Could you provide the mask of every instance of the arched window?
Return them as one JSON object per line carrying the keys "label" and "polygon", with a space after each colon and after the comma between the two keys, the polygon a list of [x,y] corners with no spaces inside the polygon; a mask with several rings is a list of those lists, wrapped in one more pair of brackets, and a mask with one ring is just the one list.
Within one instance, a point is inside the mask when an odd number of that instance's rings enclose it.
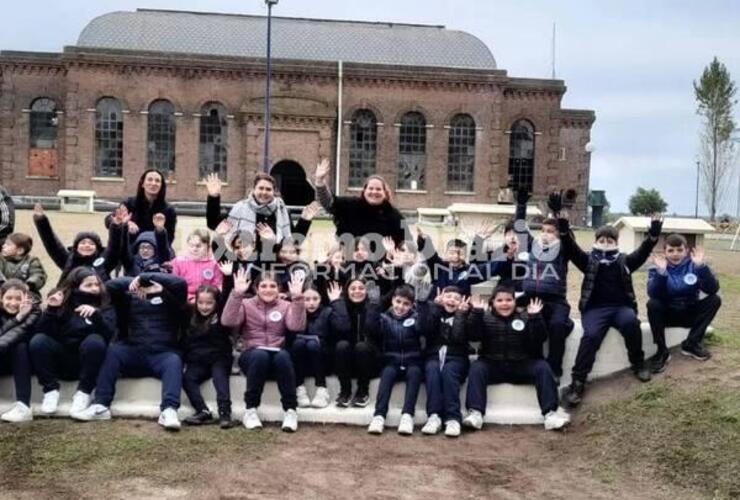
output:
{"label": "arched window", "polygon": [[102,177],[122,177],[123,173],[123,120],[121,103],[116,98],[106,97],[99,100],[96,107],[95,142],[95,176]]}
{"label": "arched window", "polygon": [[377,132],[377,120],[373,112],[366,109],[355,111],[351,121],[350,132],[349,165],[349,187],[361,187],[369,176],[375,174],[376,170]]}
{"label": "arched window", "polygon": [[402,116],[399,137],[399,166],[397,188],[402,189],[425,189],[426,144],[426,121],[424,115],[418,112],[408,112]]}
{"label": "arched window", "polygon": [[147,136],[148,168],[158,169],[166,178],[171,176],[175,170],[175,142],[176,138],[175,109],[173,104],[166,100],[156,100],[149,106]]}
{"label": "arched window", "polygon": [[57,110],[55,101],[49,98],[42,97],[34,100],[31,105],[29,137],[30,149],[55,149],[57,146],[57,136],[58,132],[57,123]]}
{"label": "arched window", "polygon": [[518,120],[512,125],[510,136],[509,173],[509,184],[514,191],[524,188],[531,192],[533,191],[534,171],[535,139],[534,126],[527,120]]}
{"label": "arched window", "polygon": [[475,144],[476,140],[476,125],[474,119],[468,114],[458,114],[451,119],[449,128],[448,161],[447,190],[453,191],[472,192],[474,187]]}
{"label": "arched window", "polygon": [[199,173],[201,179],[212,173],[216,173],[224,182],[227,178],[228,129],[226,108],[220,103],[213,102],[205,104],[201,110],[200,124]]}

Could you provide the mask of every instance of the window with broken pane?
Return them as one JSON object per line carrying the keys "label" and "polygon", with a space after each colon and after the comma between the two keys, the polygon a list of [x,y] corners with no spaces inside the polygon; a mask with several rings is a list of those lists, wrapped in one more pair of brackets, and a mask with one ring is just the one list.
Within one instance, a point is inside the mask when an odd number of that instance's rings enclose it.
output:
{"label": "window with broken pane", "polygon": [[46,97],[36,99],[31,103],[30,122],[30,137],[29,135],[30,148],[35,149],[55,149],[57,146],[58,124],[57,110],[55,100]]}
{"label": "window with broken pane", "polygon": [[216,173],[222,181],[227,181],[228,135],[227,110],[221,103],[207,103],[201,110],[200,122],[199,173],[201,179],[209,174]]}
{"label": "window with broken pane", "polygon": [[424,115],[418,112],[410,112],[403,115],[400,126],[399,135],[399,159],[397,188],[402,189],[424,189],[425,185],[426,150],[426,121]]}
{"label": "window with broken pane", "polygon": [[376,170],[377,136],[377,120],[373,112],[366,109],[356,111],[352,118],[350,129],[349,166],[349,187],[362,187],[366,179],[370,176],[375,174]]}
{"label": "window with broken pane", "polygon": [[535,146],[535,130],[533,124],[527,120],[518,120],[512,125],[510,134],[509,177],[509,185],[515,191],[521,189],[525,189],[530,192],[533,192],[534,170]]}

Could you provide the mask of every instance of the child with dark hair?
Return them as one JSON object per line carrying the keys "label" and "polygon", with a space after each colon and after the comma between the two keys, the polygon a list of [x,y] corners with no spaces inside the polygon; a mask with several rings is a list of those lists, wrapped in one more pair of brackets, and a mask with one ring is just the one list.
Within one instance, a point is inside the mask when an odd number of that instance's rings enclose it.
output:
{"label": "child with dark hair", "polygon": [[35,329],[36,333],[29,342],[29,350],[34,369],[44,393],[40,412],[48,415],[56,413],[60,395],[59,379],[79,380],[77,390],[73,396],[71,408],[72,413],[84,411],[90,404],[91,398],[106,353],[107,345],[115,335],[117,324],[115,310],[110,304],[104,283],[92,268],[81,267],[73,270],[62,285],[49,293],[45,309]]}
{"label": "child with dark hair", "polygon": [[10,410],[0,415],[0,419],[7,422],[19,423],[33,420],[33,414],[30,407],[31,385],[31,364],[28,352],[28,339],[39,316],[40,312],[30,293],[28,286],[18,279],[10,279],[0,286],[0,374],[13,374],[15,387],[16,403]]}
{"label": "child with dark hair", "polygon": [[38,294],[45,284],[47,279],[47,275],[40,261],[37,257],[30,255],[33,245],[33,240],[29,235],[22,233],[12,233],[5,240],[2,245],[2,251],[0,255],[0,283],[14,278],[22,281],[27,284],[32,293]]}
{"label": "child with dark hair", "polygon": [[650,269],[647,286],[649,300],[647,304],[648,316],[654,341],[658,349],[651,361],[651,368],[654,373],[662,372],[670,358],[670,353],[666,345],[665,332],[666,326],[679,326],[691,328],[688,335],[681,345],[681,353],[702,361],[709,359],[712,355],[702,344],[707,329],[721,306],[721,300],[718,294],[719,283],[709,266],[704,262],[704,250],[696,247],[689,253],[686,239],[678,234],[669,234],[665,240],[664,254],[654,257],[655,267]]}
{"label": "child with dark hair", "polygon": [[[167,272],[163,265],[171,258],[170,243],[167,236],[165,215],[158,213],[153,216],[154,231],[140,231],[133,242],[131,242],[132,235],[127,231],[122,231],[122,239],[121,260],[126,276],[135,277],[144,272]],[[119,215],[117,213],[113,220],[118,220]]]}
{"label": "child with dark hair", "polygon": [[183,421],[190,425],[199,425],[212,422],[214,418],[201,393],[200,385],[211,377],[217,396],[219,424],[222,429],[227,429],[233,426],[231,415],[230,376],[233,360],[232,353],[231,330],[221,324],[220,318],[225,301],[218,288],[211,285],[201,285],[196,291],[194,304],[188,306],[182,339],[183,359],[186,366],[183,378],[183,389],[196,412]]}
{"label": "child with dark hair", "polygon": [[500,284],[494,290],[489,303],[490,312],[485,311],[486,304],[477,296],[472,297],[470,303],[472,309],[467,315],[467,321],[462,321],[466,315],[465,311],[458,313],[453,329],[466,328],[468,339],[481,341],[478,358],[470,367],[467,390],[466,403],[468,414],[462,422],[464,426],[474,430],[481,430],[487,406],[487,386],[496,383],[534,383],[540,408],[543,416],[545,429],[550,430],[560,429],[569,423],[569,415],[559,410],[557,385],[551,367],[542,357],[542,345],[547,336],[545,324],[541,315],[543,304],[539,299],[532,299],[528,305],[526,312],[517,312],[514,288]]}
{"label": "child with dark hair", "polygon": [[373,418],[368,427],[368,433],[379,434],[383,432],[390,399],[393,387],[397,381],[404,380],[406,384],[404,402],[397,433],[410,436],[413,432],[415,408],[420,387],[423,380],[421,338],[423,323],[414,311],[415,293],[410,285],[400,285],[393,293],[391,307],[379,317],[371,317],[369,322],[379,348],[383,364]]}
{"label": "child with dark hair", "polygon": [[313,275],[309,264],[301,259],[301,249],[299,241],[291,237],[285,239],[276,246],[277,250],[277,262],[270,264],[267,268],[278,277],[280,292],[285,297],[289,297],[289,285],[294,276],[301,278],[304,282],[304,286],[311,286]]}
{"label": "child with dark hair", "polygon": [[337,283],[341,289],[345,289],[349,276],[345,266],[344,249],[338,244],[331,247],[327,252],[325,260],[316,264],[313,273],[313,282],[322,299],[322,305],[330,305],[328,290],[333,283]]}
{"label": "child with dark hair", "polygon": [[596,354],[610,328],[615,327],[624,338],[629,360],[635,376],[644,383],[651,379],[651,371],[644,359],[640,321],[637,316],[637,304],[631,275],[644,264],[659,239],[663,220],[656,214],[651,222],[647,237],[635,251],[629,254],[621,253],[618,246],[618,231],[612,226],[603,226],[596,231],[594,244],[590,253],[583,251],[575,241],[566,219],[559,219],[561,241],[571,260],[584,274],[579,305],[582,316],[583,335],[572,371],[572,381],[563,394],[564,401],[571,407],[577,406],[582,400],[585,390],[585,383],[595,361]]}

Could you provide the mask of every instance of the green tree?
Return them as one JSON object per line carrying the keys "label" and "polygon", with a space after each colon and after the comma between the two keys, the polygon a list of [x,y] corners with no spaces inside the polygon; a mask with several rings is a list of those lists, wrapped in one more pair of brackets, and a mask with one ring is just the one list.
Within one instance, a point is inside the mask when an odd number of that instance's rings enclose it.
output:
{"label": "green tree", "polygon": [[699,156],[701,177],[703,181],[703,194],[710,213],[710,219],[714,221],[726,191],[734,162],[735,147],[731,137],[736,127],[733,117],[733,108],[737,101],[735,100],[736,86],[724,64],[715,57],[704,70],[698,83],[694,80],[693,84],[697,106],[697,113],[704,118],[704,127],[701,133],[701,151]]}
{"label": "green tree", "polygon": [[634,215],[650,215],[656,213],[662,213],[666,211],[668,205],[656,189],[645,189],[641,187],[638,187],[636,192],[629,198],[629,210]]}

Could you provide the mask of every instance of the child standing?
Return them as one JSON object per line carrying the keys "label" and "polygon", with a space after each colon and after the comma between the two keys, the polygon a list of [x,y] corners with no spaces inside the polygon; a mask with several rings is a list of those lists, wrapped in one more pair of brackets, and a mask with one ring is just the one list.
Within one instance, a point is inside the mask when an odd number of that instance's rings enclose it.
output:
{"label": "child standing", "polygon": [[172,274],[181,277],[188,283],[188,302],[193,303],[195,299],[195,293],[199,286],[205,284],[214,286],[220,289],[223,281],[223,276],[216,261],[211,254],[210,243],[211,245],[210,233],[204,229],[196,229],[187,236],[187,255],[173,259],[172,264]]}
{"label": "child standing", "polygon": [[303,281],[296,277],[290,283],[291,302],[280,299],[277,278],[269,273],[261,275],[256,287],[256,296],[246,299],[244,295],[249,287],[246,270],[240,269],[236,274],[234,280],[234,288],[226,303],[221,320],[224,326],[239,329],[244,347],[244,351],[239,358],[239,365],[247,379],[247,388],[245,394],[246,410],[243,423],[247,429],[254,429],[263,427],[257,412],[266,380],[271,374],[276,377],[283,407],[285,413],[282,425],[283,431],[292,432],[297,431],[296,392],[294,367],[289,353],[285,348],[287,330],[300,331],[306,327],[306,315],[302,291]]}
{"label": "child standing", "polygon": [[47,275],[40,261],[37,257],[30,255],[33,244],[32,238],[24,233],[11,233],[2,244],[2,251],[0,257],[0,283],[15,278],[27,284],[31,293],[39,294],[47,279]]}
{"label": "child standing", "polygon": [[687,338],[682,342],[681,349],[682,353],[702,361],[709,359],[711,355],[703,345],[703,340],[707,329],[721,306],[721,300],[718,295],[719,283],[709,266],[704,261],[704,250],[697,247],[689,254],[686,238],[678,234],[669,234],[665,240],[664,255],[654,257],[655,268],[650,269],[647,287],[649,298],[647,305],[648,315],[654,341],[659,350],[651,360],[652,373],[662,372],[670,358],[665,338],[665,326],[679,326],[691,328]]}
{"label": "child standing", "polygon": [[34,326],[40,312],[32,299],[28,286],[19,280],[15,279],[10,279],[0,286],[0,374],[13,374],[17,402],[10,410],[0,415],[1,420],[16,423],[29,421],[34,418],[30,407],[31,385],[31,364],[28,352],[28,337]]}

